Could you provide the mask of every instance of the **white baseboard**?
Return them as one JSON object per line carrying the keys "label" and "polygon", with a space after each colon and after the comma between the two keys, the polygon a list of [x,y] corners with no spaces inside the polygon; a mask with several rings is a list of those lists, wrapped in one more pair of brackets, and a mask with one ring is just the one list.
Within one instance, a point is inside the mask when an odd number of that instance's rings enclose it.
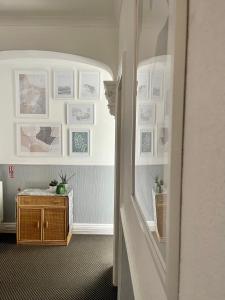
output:
{"label": "white baseboard", "polygon": [[[79,223],[73,223],[72,228],[72,234],[83,234],[102,235],[113,235],[113,224],[97,224]],[[0,233],[16,233],[16,223],[0,223]]]}

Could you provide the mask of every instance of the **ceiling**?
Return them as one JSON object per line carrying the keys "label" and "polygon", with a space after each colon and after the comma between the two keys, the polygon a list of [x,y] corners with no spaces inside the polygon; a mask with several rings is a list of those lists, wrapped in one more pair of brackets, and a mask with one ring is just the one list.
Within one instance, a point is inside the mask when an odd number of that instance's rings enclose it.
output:
{"label": "ceiling", "polygon": [[15,0],[0,0],[0,16],[9,17],[32,17],[30,16],[39,17],[49,16],[52,17],[74,17],[88,19],[111,19],[118,20],[120,8],[121,0]]}

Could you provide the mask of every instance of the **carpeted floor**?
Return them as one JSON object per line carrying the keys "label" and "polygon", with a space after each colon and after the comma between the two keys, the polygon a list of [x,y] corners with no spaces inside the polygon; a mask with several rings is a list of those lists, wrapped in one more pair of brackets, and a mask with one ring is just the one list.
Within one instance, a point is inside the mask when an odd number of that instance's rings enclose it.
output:
{"label": "carpeted floor", "polygon": [[74,235],[68,247],[60,246],[26,246],[22,245],[18,246],[15,243],[15,235],[10,234],[0,234],[0,300],[56,300],[60,299],[71,300],[116,300],[116,292],[112,286],[112,253],[113,245],[111,236],[102,236]]}

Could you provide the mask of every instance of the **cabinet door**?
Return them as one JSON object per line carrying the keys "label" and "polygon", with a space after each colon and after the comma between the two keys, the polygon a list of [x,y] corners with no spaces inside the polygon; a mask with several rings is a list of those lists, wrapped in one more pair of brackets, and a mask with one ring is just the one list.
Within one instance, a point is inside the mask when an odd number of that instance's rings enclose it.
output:
{"label": "cabinet door", "polygon": [[66,239],[66,229],[67,225],[66,214],[66,209],[64,208],[45,208],[44,211],[43,235],[43,240],[46,241],[61,241]]}
{"label": "cabinet door", "polygon": [[25,208],[19,208],[19,233],[18,231],[19,237],[17,238],[21,241],[41,241],[42,238],[41,233],[41,209]]}

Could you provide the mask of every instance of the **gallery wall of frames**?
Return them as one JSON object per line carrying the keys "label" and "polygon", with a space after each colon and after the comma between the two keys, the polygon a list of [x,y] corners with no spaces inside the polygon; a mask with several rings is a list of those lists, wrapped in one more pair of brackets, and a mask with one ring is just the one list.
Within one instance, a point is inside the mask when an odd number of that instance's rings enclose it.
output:
{"label": "gallery wall of frames", "polygon": [[[16,68],[11,65],[11,88],[14,93],[12,98],[14,110],[13,124],[15,133],[14,138],[14,144],[15,156],[22,162],[26,159],[38,158],[50,161],[54,157],[56,159],[62,157],[72,158],[82,163],[85,159],[94,164],[109,164],[113,163],[114,150],[114,121],[107,111],[107,103],[104,96],[103,85],[103,80],[109,80],[108,75],[100,69],[83,64],[54,64],[51,62],[47,69],[41,68],[33,63],[27,64],[26,68]],[[111,146],[112,150],[101,148],[109,142]],[[106,153],[105,158],[101,153],[104,149]],[[102,132],[98,131],[103,131],[102,142],[100,136]],[[107,141],[107,136],[110,136],[111,141]],[[100,152],[99,158],[94,154]],[[54,110],[54,106],[57,106],[57,110]],[[97,142],[93,140],[97,138]],[[1,102],[6,100],[1,99]]]}

